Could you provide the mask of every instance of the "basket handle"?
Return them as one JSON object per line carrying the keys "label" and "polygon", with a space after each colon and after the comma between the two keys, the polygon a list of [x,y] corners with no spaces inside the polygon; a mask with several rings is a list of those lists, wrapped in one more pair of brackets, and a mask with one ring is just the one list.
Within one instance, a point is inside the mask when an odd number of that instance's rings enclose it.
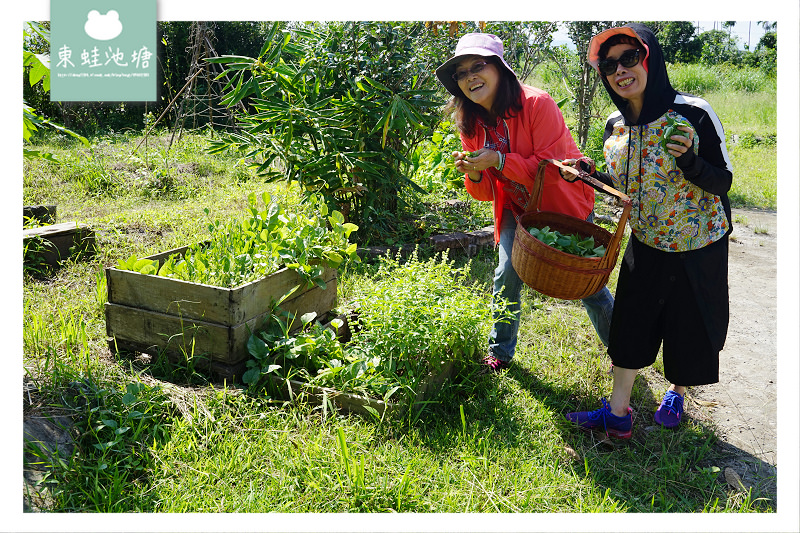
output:
{"label": "basket handle", "polygon": [[540,161],[538,166],[531,195],[524,212],[531,212],[529,211],[537,212],[540,210],[543,185],[546,166],[554,160],[544,159]]}
{"label": "basket handle", "polygon": [[565,165],[560,161],[549,159],[542,159],[539,164],[533,190],[526,211],[533,211],[538,212],[541,204],[541,200],[545,170],[548,164],[552,164],[575,176],[596,189],[618,198],[623,203],[623,211],[620,217],[619,222],[600,264],[604,268],[611,262],[612,258],[616,259],[616,253],[611,252],[617,250],[624,235],[625,226],[629,217],[632,206],[629,196],[601,182],[587,173],[579,171],[571,166]]}

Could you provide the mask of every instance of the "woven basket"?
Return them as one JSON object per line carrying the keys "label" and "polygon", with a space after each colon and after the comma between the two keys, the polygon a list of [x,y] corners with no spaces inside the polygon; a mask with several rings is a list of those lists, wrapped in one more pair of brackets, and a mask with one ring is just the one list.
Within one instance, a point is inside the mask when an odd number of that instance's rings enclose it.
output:
{"label": "woven basket", "polygon": [[[512,264],[521,279],[529,286],[540,293],[556,298],[570,300],[580,299],[592,295],[605,286],[618,258],[622,238],[631,207],[630,198],[587,175],[552,160],[543,160],[539,165],[533,192],[525,213],[519,218],[512,250]],[[596,188],[618,197],[623,201],[624,209],[614,234],[585,220],[559,213],[540,210],[545,170],[549,163],[565,169]],[[602,258],[582,257],[563,252],[547,245],[532,236],[525,228],[546,226],[567,235],[577,234],[584,238],[593,237],[596,245],[604,245],[607,250]]]}

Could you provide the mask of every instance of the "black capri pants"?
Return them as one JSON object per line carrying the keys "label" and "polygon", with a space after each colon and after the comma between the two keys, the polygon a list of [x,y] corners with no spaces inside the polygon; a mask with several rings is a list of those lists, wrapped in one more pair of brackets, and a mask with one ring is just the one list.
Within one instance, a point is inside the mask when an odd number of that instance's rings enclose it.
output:
{"label": "black capri pants", "polygon": [[664,252],[645,245],[631,236],[621,264],[610,331],[608,352],[614,365],[622,368],[639,369],[653,364],[663,342],[663,357],[665,377],[672,383],[683,386],[702,385],[719,382],[719,353],[724,344],[729,316],[727,274],[728,236],[699,250],[684,252]]}

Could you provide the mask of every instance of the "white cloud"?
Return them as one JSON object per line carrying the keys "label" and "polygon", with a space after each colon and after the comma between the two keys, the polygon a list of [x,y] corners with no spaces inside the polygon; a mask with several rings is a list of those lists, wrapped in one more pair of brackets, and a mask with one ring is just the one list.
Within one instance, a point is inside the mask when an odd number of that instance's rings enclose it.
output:
{"label": "white cloud", "polygon": [[110,40],[120,35],[122,29],[122,25],[120,21],[118,12],[110,9],[106,15],[102,15],[96,10],[91,10],[88,14],[84,29],[87,34],[94,39],[99,40]]}

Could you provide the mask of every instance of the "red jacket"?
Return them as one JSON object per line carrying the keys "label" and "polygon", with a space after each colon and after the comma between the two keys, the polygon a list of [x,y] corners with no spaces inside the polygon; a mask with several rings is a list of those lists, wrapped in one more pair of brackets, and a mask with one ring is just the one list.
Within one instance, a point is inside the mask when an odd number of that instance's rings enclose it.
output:
{"label": "red jacket", "polygon": [[[510,139],[510,146],[502,172],[504,176],[525,186],[531,193],[539,162],[543,159],[576,159],[582,157],[563,118],[560,110],[550,95],[544,91],[533,87],[523,85],[523,109],[516,115],[506,120]],[[552,165],[545,170],[545,180],[542,192],[541,210],[558,212],[586,220],[594,205],[594,189],[581,181],[568,182],[561,178],[557,168]],[[475,183],[465,175],[466,189],[476,200],[494,201],[495,241],[499,241],[499,231],[506,194],[495,178],[485,171],[480,182]],[[485,133],[481,128],[475,137],[470,138],[460,137],[465,151],[475,151],[484,147]]]}

